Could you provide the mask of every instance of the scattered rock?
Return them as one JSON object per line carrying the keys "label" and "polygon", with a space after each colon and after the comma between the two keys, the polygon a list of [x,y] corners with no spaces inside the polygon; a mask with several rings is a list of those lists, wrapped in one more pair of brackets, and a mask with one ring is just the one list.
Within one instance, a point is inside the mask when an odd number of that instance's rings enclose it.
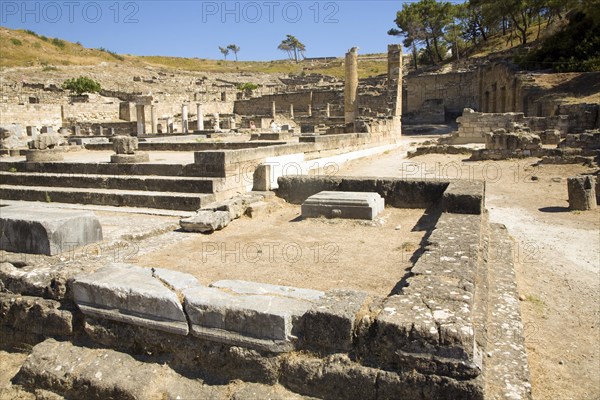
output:
{"label": "scattered rock", "polygon": [[195,216],[183,219],[180,220],[180,226],[184,231],[191,232],[212,233],[213,231],[220,230],[227,226],[231,221],[231,219],[229,211],[212,211],[200,210]]}

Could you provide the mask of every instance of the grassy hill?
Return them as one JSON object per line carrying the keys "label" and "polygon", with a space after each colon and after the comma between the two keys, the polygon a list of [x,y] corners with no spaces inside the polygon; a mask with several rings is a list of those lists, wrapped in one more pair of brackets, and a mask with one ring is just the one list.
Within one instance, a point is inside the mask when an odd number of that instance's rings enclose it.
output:
{"label": "grassy hill", "polygon": [[[0,68],[7,67],[44,66],[49,68],[68,65],[95,65],[102,62],[115,62],[133,66],[152,66],[193,71],[220,72],[253,72],[297,74],[304,73],[318,73],[338,77],[344,77],[343,58],[328,61],[303,61],[297,64],[287,60],[281,60],[266,62],[232,61],[156,56],[137,56],[116,54],[106,49],[93,49],[87,48],[78,43],[74,43],[57,38],[48,38],[31,31],[19,30],[13,30],[0,26]],[[359,63],[359,77],[375,76],[387,72],[387,62],[384,54],[375,58],[371,55]]]}

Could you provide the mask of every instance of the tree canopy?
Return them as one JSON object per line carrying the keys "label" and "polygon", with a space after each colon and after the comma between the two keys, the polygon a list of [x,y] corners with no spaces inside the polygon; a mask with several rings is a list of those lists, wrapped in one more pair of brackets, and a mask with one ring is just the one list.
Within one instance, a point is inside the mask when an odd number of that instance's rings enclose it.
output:
{"label": "tree canopy", "polygon": [[68,90],[78,95],[82,95],[84,93],[93,93],[100,92],[101,88],[100,84],[94,80],[90,78],[81,76],[82,77],[76,78],[68,79],[63,83],[62,87],[64,90]]}
{"label": "tree canopy", "polygon": [[227,49],[234,53],[235,57],[235,60],[238,61],[237,53],[240,51],[240,47],[234,44],[231,44],[227,46]]}
{"label": "tree canopy", "polygon": [[304,57],[304,53],[306,49],[305,45],[298,40],[297,38],[292,35],[286,35],[286,39],[283,40],[278,47],[279,50],[285,51],[288,55],[289,59],[294,61],[297,63],[300,57]]}

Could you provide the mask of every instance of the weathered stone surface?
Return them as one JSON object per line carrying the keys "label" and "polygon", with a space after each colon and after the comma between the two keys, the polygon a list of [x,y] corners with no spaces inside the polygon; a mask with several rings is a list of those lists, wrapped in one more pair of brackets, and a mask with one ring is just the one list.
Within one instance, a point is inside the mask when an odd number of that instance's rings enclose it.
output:
{"label": "weathered stone surface", "polygon": [[149,154],[145,152],[137,152],[134,154],[117,154],[111,155],[111,163],[120,163],[125,164],[140,163],[149,162]]}
{"label": "weathered stone surface", "polygon": [[231,221],[230,212],[226,211],[216,211],[200,210],[196,215],[188,218],[180,219],[180,225],[183,230],[189,232],[211,233],[216,230],[220,230],[227,226]]}
{"label": "weathered stone surface", "polygon": [[393,372],[381,371],[377,377],[377,399],[393,400],[395,399],[428,400],[432,399],[447,400],[453,400],[457,399],[466,400],[484,400],[484,391],[482,381],[478,379],[464,381],[432,375],[423,375],[413,371],[398,374]]}
{"label": "weathered stone surface", "polygon": [[89,243],[97,242],[102,240],[102,229],[96,216],[90,212],[68,210],[35,208],[16,206],[3,207],[0,216],[0,231],[2,235],[0,239],[0,248],[8,251],[35,254],[55,255]]}
{"label": "weathered stone surface", "polygon": [[486,149],[489,150],[536,150],[541,148],[542,141],[538,135],[525,132],[508,132],[504,129],[498,129],[485,134],[486,142]]}
{"label": "weathered stone surface", "polygon": [[19,331],[46,336],[71,336],[73,332],[72,324],[73,316],[71,312],[66,310],[61,309],[61,304],[54,300],[43,299],[34,297],[0,293],[0,325],[4,325]]}
{"label": "weathered stone surface", "polygon": [[266,202],[262,201],[258,201],[250,204],[248,206],[246,210],[246,215],[252,218],[256,218],[268,214],[269,210],[269,204]]}
{"label": "weathered stone surface", "polygon": [[123,264],[114,264],[103,268],[92,274],[85,274],[77,277],[72,284],[72,288],[74,300],[84,314],[97,317],[110,319],[151,328],[184,335],[188,335],[188,324],[178,294],[151,273],[150,269]]}
{"label": "weathered stone surface", "polygon": [[572,210],[579,210],[583,211],[588,210],[595,209],[597,205],[596,198],[596,187],[593,176],[582,176],[580,177],[572,177],[567,179],[568,194],[569,208]]}
{"label": "weathered stone surface", "polygon": [[452,180],[444,192],[442,199],[442,203],[443,211],[450,213],[473,214],[481,214],[485,208],[485,181],[459,180]]}
{"label": "weathered stone surface", "polygon": [[204,333],[203,328],[223,330],[259,339],[285,341],[291,338],[294,324],[311,306],[310,302],[297,299],[263,295],[235,296],[215,288],[194,287],[184,291],[185,301],[185,309],[192,325],[192,332],[197,333]]}
{"label": "weathered stone surface", "polygon": [[218,387],[208,386],[197,380],[185,379],[163,364],[139,362],[127,354],[105,349],[91,349],[75,346],[68,342],[59,342],[49,339],[34,347],[30,355],[15,378],[16,382],[30,390],[42,388],[69,398],[128,399],[193,399],[197,398],[210,399],[219,399],[224,397],[224,393]]}
{"label": "weathered stone surface", "polygon": [[303,334],[302,347],[327,353],[350,351],[352,346],[357,314],[365,303],[367,297],[366,293],[340,290],[334,290],[326,293],[303,317]]}
{"label": "weathered stone surface", "polygon": [[128,154],[133,155],[138,149],[138,138],[130,136],[118,136],[113,138],[112,142],[113,144],[113,148],[116,154]]}
{"label": "weathered stone surface", "polygon": [[285,359],[283,364],[280,381],[286,387],[298,393],[325,399],[358,399],[363,400],[376,398],[376,382],[379,371],[376,369],[365,367],[353,362],[345,355],[334,355],[325,360],[307,357],[299,355]]}
{"label": "weathered stone surface", "polygon": [[315,290],[275,285],[239,280],[221,280],[211,284],[210,287],[229,290],[237,294],[250,295],[273,295],[300,299],[314,301],[321,299],[325,294],[324,292]]}
{"label": "weathered stone surface", "polygon": [[302,218],[309,218],[324,217],[331,218],[364,219],[373,220],[378,214],[384,210],[384,200],[378,193],[360,192],[351,192],[323,191],[309,197],[302,205]]}
{"label": "weathered stone surface", "polygon": [[272,188],[272,180],[273,176],[272,165],[268,164],[261,164],[256,167],[253,176],[253,191],[270,191]]}
{"label": "weathered stone surface", "polygon": [[62,300],[68,297],[68,280],[79,274],[83,271],[81,267],[69,262],[46,265],[35,264],[22,266],[18,268],[10,263],[0,263],[0,290],[16,294],[39,297],[57,300]]}
{"label": "weathered stone surface", "polygon": [[64,152],[58,149],[48,149],[46,150],[27,150],[25,153],[27,163],[28,162],[55,162],[64,160]]}
{"label": "weathered stone surface", "polygon": [[30,149],[40,150],[53,149],[56,147],[66,143],[66,141],[61,135],[52,133],[43,133],[36,135],[34,139],[28,143]]}

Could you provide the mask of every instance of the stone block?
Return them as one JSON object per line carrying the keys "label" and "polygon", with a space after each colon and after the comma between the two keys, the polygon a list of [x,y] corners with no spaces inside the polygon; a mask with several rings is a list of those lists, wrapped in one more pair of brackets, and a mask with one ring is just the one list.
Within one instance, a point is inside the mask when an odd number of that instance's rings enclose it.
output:
{"label": "stone block", "polygon": [[270,191],[272,188],[272,180],[273,174],[272,169],[272,165],[268,164],[259,164],[256,168],[253,174],[253,191]]}
{"label": "stone block", "polygon": [[378,214],[384,210],[384,200],[378,193],[370,192],[353,192],[323,191],[308,198],[302,205],[302,218],[309,218],[322,217],[333,218],[362,219],[373,220]]}
{"label": "stone block", "polygon": [[112,143],[113,141],[113,147],[116,154],[134,154],[138,149],[138,138],[129,136],[118,136],[113,138]]}
{"label": "stone block", "polygon": [[228,290],[237,294],[250,295],[273,295],[300,299],[304,300],[315,301],[321,299],[325,294],[324,292],[315,290],[276,285],[239,280],[221,280],[210,284],[211,287]]}
{"label": "stone block", "polygon": [[196,215],[188,218],[180,219],[180,225],[183,230],[189,232],[213,233],[216,230],[220,230],[227,226],[231,221],[230,211],[199,210]]}
{"label": "stone block", "polygon": [[76,277],[72,284],[74,301],[85,315],[113,320],[176,334],[187,335],[189,331],[187,320],[177,293],[161,280],[158,275],[147,268],[142,268],[125,264],[113,264],[102,268],[91,274],[84,274]]}
{"label": "stone block", "polygon": [[0,231],[2,235],[0,239],[0,249],[20,253],[54,255],[71,250],[76,247],[103,240],[102,228],[96,216],[90,212],[54,209],[33,208],[16,206],[2,207],[0,214]]}
{"label": "stone block", "polygon": [[449,213],[472,214],[481,214],[485,207],[485,181],[455,180],[449,184],[443,195],[442,200],[443,211]]}
{"label": "stone block", "polygon": [[232,332],[240,335],[264,340],[285,341],[292,338],[292,331],[294,324],[311,306],[311,302],[295,299],[275,296],[259,295],[238,296],[226,293],[216,288],[195,287],[184,291],[185,303],[185,309],[192,325],[192,332],[201,336],[208,329]]}
{"label": "stone block", "polygon": [[303,347],[313,350],[324,352],[347,352],[352,348],[353,338],[356,322],[356,316],[363,306],[367,298],[366,293],[341,290],[334,290],[326,293],[303,317]]}
{"label": "stone block", "polygon": [[145,152],[138,152],[134,154],[117,154],[111,155],[111,163],[120,164],[131,164],[149,162],[149,154]]}
{"label": "stone block", "polygon": [[583,211],[597,208],[596,193],[596,186],[593,176],[582,176],[578,177],[572,177],[567,179],[569,208],[572,210],[579,210]]}
{"label": "stone block", "polygon": [[[53,133],[46,131],[46,133],[42,133],[38,135],[36,135],[34,139],[28,143],[30,149],[41,150],[52,149],[67,142],[65,140],[61,135]],[[44,132],[43,129],[42,127],[42,132]]]}
{"label": "stone block", "polygon": [[27,150],[25,153],[27,163],[28,162],[56,162],[64,160],[64,152],[59,149],[47,149],[45,150]]}
{"label": "stone block", "polygon": [[0,293],[0,325],[7,326],[18,331],[46,336],[71,336],[73,332],[72,324],[73,320],[73,316],[71,312],[62,309],[60,302],[48,299],[10,294]]}
{"label": "stone block", "polygon": [[262,201],[258,201],[250,204],[248,206],[245,213],[251,218],[256,218],[268,214],[269,210],[269,203]]}

